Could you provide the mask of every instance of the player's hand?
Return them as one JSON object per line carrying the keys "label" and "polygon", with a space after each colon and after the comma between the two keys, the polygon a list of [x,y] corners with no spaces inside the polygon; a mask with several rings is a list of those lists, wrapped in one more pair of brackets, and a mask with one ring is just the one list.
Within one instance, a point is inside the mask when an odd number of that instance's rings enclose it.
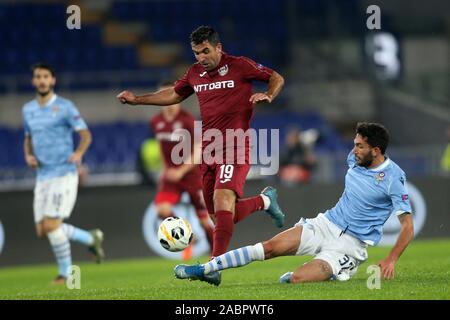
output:
{"label": "player's hand", "polygon": [[181,169],[175,168],[168,168],[165,173],[165,178],[170,182],[177,182],[181,180],[183,178],[184,174]]}
{"label": "player's hand", "polygon": [[135,94],[127,90],[123,91],[117,95],[117,99],[122,103],[125,104],[136,105],[137,103]]}
{"label": "player's hand", "polygon": [[255,93],[250,97],[249,101],[253,103],[253,104],[265,102],[271,103],[273,98],[265,93]]}
{"label": "player's hand", "polygon": [[27,155],[25,158],[25,160],[28,166],[32,168],[37,168],[38,166],[38,162],[36,158],[34,157],[36,156],[31,155]]}
{"label": "player's hand", "polygon": [[394,260],[387,258],[378,263],[378,267],[379,265],[381,269],[381,273],[384,279],[393,279],[395,274],[395,264],[396,262]]}
{"label": "player's hand", "polygon": [[81,165],[82,159],[82,154],[78,152],[74,152],[69,158],[68,161],[77,165]]}

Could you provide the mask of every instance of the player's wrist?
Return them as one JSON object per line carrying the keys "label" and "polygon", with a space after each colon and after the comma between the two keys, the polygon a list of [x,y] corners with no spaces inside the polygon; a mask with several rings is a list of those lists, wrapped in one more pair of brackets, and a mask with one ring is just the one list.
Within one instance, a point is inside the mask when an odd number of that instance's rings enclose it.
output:
{"label": "player's wrist", "polygon": [[398,258],[398,256],[394,254],[390,254],[386,259],[386,261],[390,263],[394,263],[395,264],[397,262]]}
{"label": "player's wrist", "polygon": [[130,105],[137,105],[141,103],[141,100],[139,96],[134,96],[129,102]]}

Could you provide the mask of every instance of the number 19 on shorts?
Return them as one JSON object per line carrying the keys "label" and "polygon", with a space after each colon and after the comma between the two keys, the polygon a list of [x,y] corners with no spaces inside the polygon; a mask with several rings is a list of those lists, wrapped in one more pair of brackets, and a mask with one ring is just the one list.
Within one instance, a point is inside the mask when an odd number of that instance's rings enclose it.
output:
{"label": "number 19 on shorts", "polygon": [[220,183],[225,183],[231,181],[234,171],[234,166],[230,164],[224,164],[220,166]]}

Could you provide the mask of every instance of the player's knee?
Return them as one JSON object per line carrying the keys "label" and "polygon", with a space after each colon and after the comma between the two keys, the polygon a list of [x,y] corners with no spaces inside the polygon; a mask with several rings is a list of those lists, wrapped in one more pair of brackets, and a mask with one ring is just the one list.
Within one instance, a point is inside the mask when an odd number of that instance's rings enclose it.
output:
{"label": "player's knee", "polygon": [[157,213],[159,217],[163,219],[173,216],[172,209],[172,207],[168,205],[162,205],[157,207]]}
{"label": "player's knee", "polygon": [[201,224],[203,228],[210,228],[211,226],[211,225],[210,221],[208,217],[200,219],[200,224]]}
{"label": "player's knee", "polygon": [[42,225],[42,230],[41,228],[42,233],[42,237],[46,236],[49,233],[55,230],[59,227],[59,223],[58,222],[44,219],[41,225]]}
{"label": "player's knee", "polygon": [[306,282],[311,281],[311,280],[307,273],[302,270],[298,270],[294,272],[293,271],[290,282],[294,284],[297,283],[302,283]]}
{"label": "player's knee", "polygon": [[38,239],[42,239],[46,237],[46,234],[42,228],[36,230],[36,234]]}
{"label": "player's knee", "polygon": [[297,273],[293,273],[291,277],[290,282],[291,283],[295,284],[298,283],[306,282],[305,279],[305,277],[300,273],[301,274]]}
{"label": "player's knee", "polygon": [[236,196],[233,190],[217,190],[214,194],[213,200],[214,204],[215,211],[223,211],[221,210],[230,211],[233,206],[236,200]]}

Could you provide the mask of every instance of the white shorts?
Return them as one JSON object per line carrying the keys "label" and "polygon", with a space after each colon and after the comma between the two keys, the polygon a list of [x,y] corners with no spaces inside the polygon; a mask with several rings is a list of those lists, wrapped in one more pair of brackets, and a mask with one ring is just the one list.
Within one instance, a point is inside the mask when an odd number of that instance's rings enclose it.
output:
{"label": "white shorts", "polygon": [[306,219],[302,218],[295,226],[303,226],[300,244],[296,254],[299,255],[313,255],[315,259],[323,260],[330,264],[333,272],[332,278],[337,280],[346,281],[356,273],[358,266],[368,258],[367,249],[367,244],[352,236],[345,233],[329,220],[320,212],[317,217],[312,219]]}
{"label": "white shorts", "polygon": [[34,217],[35,223],[39,223],[45,218],[54,218],[65,219],[69,218],[76,201],[78,186],[78,174],[74,173],[69,173],[67,175],[37,182],[34,191],[34,201],[33,205],[34,209]]}

